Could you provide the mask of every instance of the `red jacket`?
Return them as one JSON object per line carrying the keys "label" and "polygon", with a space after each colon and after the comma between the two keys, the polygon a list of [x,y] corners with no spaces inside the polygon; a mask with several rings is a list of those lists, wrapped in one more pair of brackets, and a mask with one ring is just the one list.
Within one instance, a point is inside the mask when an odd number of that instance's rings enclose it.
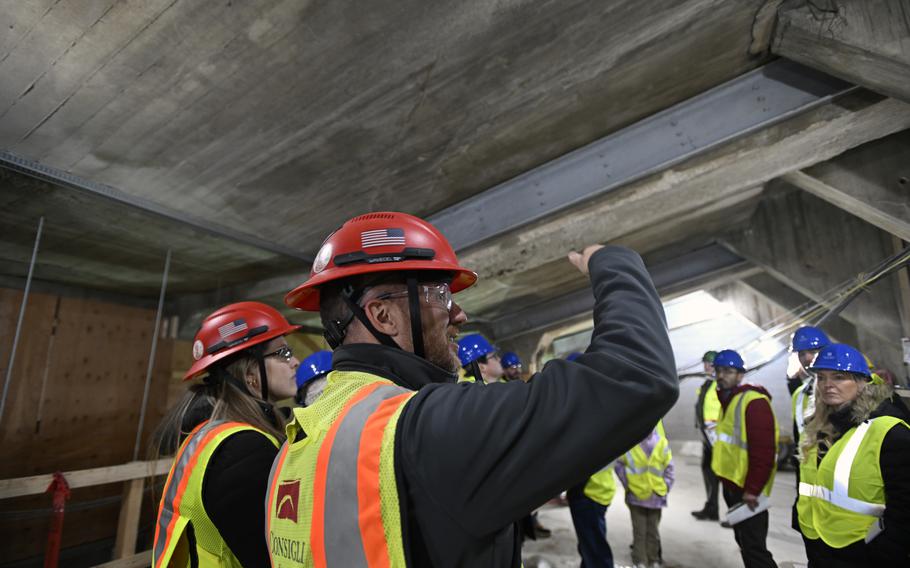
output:
{"label": "red jacket", "polygon": [[769,397],[769,400],[761,399],[755,400],[747,406],[745,414],[745,423],[749,457],[748,469],[743,488],[727,479],[720,478],[730,491],[743,491],[755,495],[759,495],[770,477],[774,467],[776,467],[777,450],[774,437],[776,420],[770,404],[770,395],[762,386],[747,384],[742,384],[727,391],[718,388],[718,397],[725,413],[730,402],[734,396],[747,390],[753,390]]}

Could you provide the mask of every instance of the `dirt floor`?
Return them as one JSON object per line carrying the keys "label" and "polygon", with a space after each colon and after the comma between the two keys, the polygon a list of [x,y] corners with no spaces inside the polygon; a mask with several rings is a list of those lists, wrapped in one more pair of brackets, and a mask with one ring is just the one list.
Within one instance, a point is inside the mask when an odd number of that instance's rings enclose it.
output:
{"label": "dirt floor", "polygon": [[[697,521],[690,515],[690,511],[702,509],[705,497],[698,457],[690,445],[675,452],[676,483],[671,490],[668,507],[664,510],[660,527],[664,560],[666,568],[730,568],[743,566],[732,530],[723,528],[717,522]],[[553,531],[549,539],[525,542],[523,550],[525,568],[575,568],[581,564],[576,549],[576,539],[568,507],[547,505],[540,512],[539,517],[542,524]],[[806,560],[800,536],[790,528],[791,506],[795,496],[795,476],[793,472],[778,472],[772,493],[772,504],[768,540],[768,547],[780,568],[794,568],[805,566]],[[631,566],[631,524],[628,509],[625,504],[623,491],[620,487],[607,515],[607,537],[613,552],[616,567]],[[721,498],[721,512],[726,511]]]}

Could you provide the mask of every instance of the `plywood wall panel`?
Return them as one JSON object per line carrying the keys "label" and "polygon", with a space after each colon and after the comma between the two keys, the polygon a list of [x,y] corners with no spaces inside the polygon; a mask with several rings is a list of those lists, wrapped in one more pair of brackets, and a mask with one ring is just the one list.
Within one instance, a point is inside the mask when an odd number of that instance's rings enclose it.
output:
{"label": "plywood wall panel", "polygon": [[[30,294],[6,410],[0,428],[0,479],[120,464],[132,459],[154,326],[155,311],[85,299]],[[20,513],[50,507],[50,495],[0,501],[0,530],[13,538],[0,539],[0,558],[11,559],[40,555],[46,539],[47,515],[14,521]],[[110,504],[85,510],[74,510],[65,517],[63,544],[67,546],[112,537],[116,528],[118,505]],[[145,443],[166,410],[175,340],[160,338],[152,376],[140,460],[146,457]],[[0,288],[0,377],[5,371],[22,292]],[[119,496],[122,491],[122,483],[74,492],[71,504]],[[40,428],[36,428],[41,382],[46,367],[48,371]],[[57,314],[54,342],[49,341],[55,326],[55,310]]]}

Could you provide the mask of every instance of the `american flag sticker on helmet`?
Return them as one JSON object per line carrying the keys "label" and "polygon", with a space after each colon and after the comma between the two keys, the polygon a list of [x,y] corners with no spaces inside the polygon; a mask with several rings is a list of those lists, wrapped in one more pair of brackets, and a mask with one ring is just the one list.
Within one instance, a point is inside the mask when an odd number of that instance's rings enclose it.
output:
{"label": "american flag sticker on helmet", "polygon": [[248,329],[247,323],[242,319],[238,319],[222,326],[218,328],[219,335],[221,336],[222,340],[226,340],[231,336]]}
{"label": "american flag sticker on helmet", "polygon": [[399,228],[388,228],[361,232],[361,247],[365,248],[383,246],[405,245],[405,240],[404,230]]}

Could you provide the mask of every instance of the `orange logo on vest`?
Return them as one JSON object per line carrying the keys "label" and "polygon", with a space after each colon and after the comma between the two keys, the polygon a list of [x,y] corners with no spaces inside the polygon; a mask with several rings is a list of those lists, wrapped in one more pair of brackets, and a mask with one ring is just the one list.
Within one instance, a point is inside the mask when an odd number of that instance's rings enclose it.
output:
{"label": "orange logo on vest", "polygon": [[286,519],[296,523],[298,519],[298,499],[300,487],[300,479],[296,480],[283,482],[277,487],[276,510],[276,515],[278,519]]}

